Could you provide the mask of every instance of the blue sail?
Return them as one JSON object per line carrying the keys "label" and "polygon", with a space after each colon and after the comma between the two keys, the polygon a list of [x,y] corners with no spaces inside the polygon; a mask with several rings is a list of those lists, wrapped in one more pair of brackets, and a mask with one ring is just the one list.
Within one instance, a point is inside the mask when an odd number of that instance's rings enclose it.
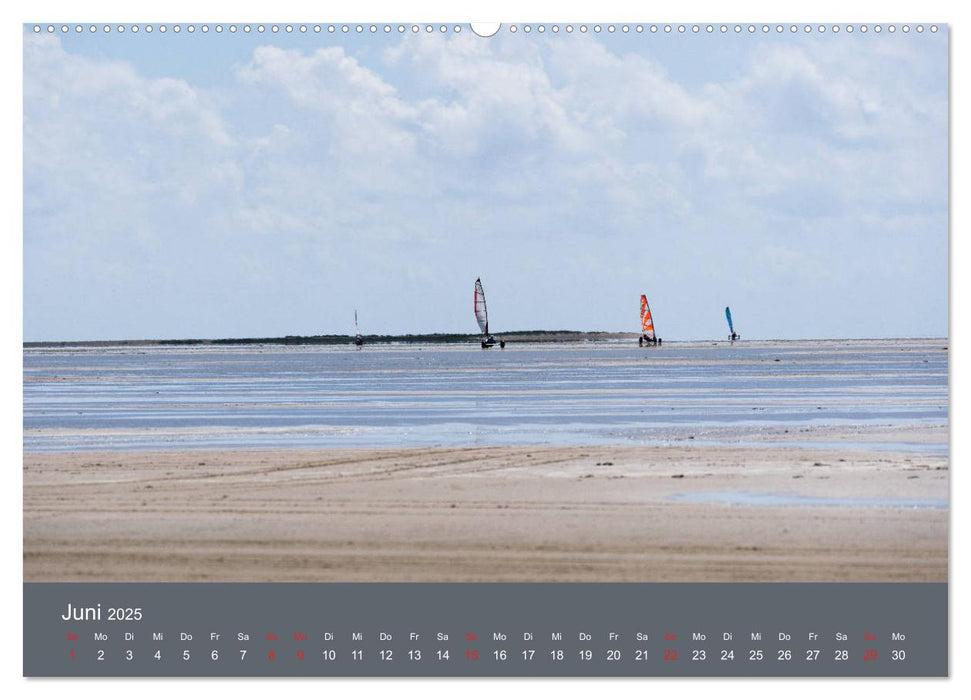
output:
{"label": "blue sail", "polygon": [[731,313],[729,307],[726,307],[725,312],[729,327],[732,334],[734,334],[734,330],[733,325]]}

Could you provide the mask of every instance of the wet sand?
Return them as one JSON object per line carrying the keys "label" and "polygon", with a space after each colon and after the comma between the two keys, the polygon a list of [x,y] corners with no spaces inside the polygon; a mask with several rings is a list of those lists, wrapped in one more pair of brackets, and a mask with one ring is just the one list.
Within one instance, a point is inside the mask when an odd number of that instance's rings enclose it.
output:
{"label": "wet sand", "polygon": [[531,447],[32,453],[24,454],[24,581],[947,581],[948,458],[914,453],[762,447]]}

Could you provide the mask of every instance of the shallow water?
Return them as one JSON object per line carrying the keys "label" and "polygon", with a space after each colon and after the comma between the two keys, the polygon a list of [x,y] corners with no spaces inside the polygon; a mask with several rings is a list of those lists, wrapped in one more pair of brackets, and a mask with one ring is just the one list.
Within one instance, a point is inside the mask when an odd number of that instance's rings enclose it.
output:
{"label": "shallow water", "polygon": [[922,508],[945,509],[949,506],[946,499],[853,498],[808,496],[802,495],[766,492],[742,491],[721,491],[717,492],[685,493],[672,495],[669,500],[684,502],[707,503],[730,505],[755,506],[821,506],[907,508]]}
{"label": "shallow water", "polygon": [[[462,346],[400,345],[371,346],[359,351],[350,346],[230,346],[25,349],[24,354],[24,449],[30,451],[276,447],[332,447],[620,444],[739,444],[799,435],[790,445],[811,446],[832,442],[831,431],[841,427],[947,426],[948,422],[948,360],[945,340],[926,341],[847,341],[671,345],[641,349],[634,343],[510,344],[504,351]],[[885,441],[838,442],[844,448],[907,449],[937,453],[946,450],[946,439],[911,443],[890,431]]]}

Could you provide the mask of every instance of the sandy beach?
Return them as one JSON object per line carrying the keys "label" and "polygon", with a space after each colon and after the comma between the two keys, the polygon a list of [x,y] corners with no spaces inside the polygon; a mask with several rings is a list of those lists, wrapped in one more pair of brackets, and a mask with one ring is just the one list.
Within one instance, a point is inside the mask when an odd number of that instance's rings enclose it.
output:
{"label": "sandy beach", "polygon": [[720,447],[700,446],[522,447],[30,453],[24,455],[24,581],[947,581],[948,463],[946,456],[884,451],[798,449],[784,446]]}

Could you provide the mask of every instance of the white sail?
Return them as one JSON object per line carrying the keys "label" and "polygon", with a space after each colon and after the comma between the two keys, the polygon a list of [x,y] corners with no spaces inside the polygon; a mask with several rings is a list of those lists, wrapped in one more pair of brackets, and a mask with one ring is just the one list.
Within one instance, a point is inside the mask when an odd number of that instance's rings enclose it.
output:
{"label": "white sail", "polygon": [[475,316],[481,331],[484,335],[489,335],[488,321],[488,317],[485,298],[483,288],[480,279],[477,278],[475,283],[474,302],[474,308]]}

